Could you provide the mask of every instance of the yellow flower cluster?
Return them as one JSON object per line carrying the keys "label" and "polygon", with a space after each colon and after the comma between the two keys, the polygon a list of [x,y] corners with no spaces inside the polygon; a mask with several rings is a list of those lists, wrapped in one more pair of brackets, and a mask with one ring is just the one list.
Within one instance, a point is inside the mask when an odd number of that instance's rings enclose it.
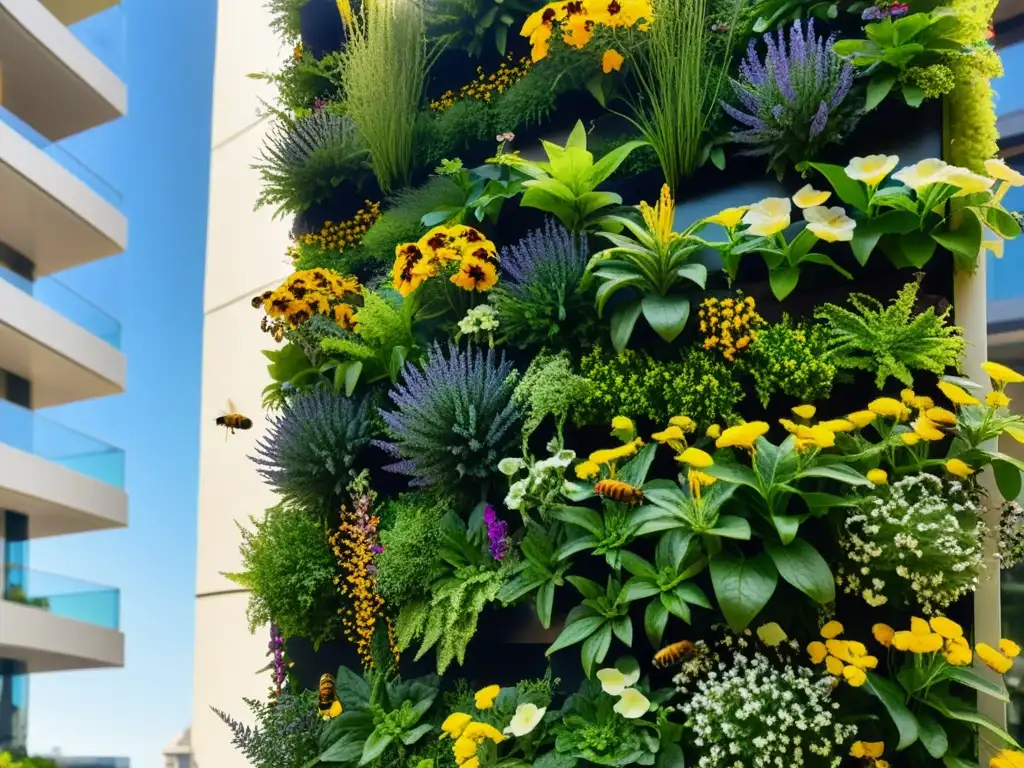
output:
{"label": "yellow flower cluster", "polygon": [[[462,768],[479,768],[480,764],[477,754],[479,745],[488,739],[495,744],[501,744],[506,738],[502,732],[488,723],[474,721],[471,714],[456,712],[447,717],[440,727],[444,733],[443,738],[453,739],[453,755],[456,764]],[[493,685],[476,692],[475,703],[477,709],[484,710],[491,709],[500,691],[500,686]]]}
{"label": "yellow flower cluster", "polygon": [[458,225],[449,227],[441,226],[433,228],[417,242],[403,244],[396,247],[396,258],[393,268],[393,287],[404,297],[409,295],[428,279],[447,269],[455,268],[449,279],[452,283],[464,290],[485,292],[494,287],[498,280],[497,269],[499,261],[496,246],[477,230],[468,226]]}
{"label": "yellow flower cluster", "polygon": [[325,250],[342,251],[347,247],[360,244],[367,230],[381,217],[380,203],[366,200],[363,208],[357,211],[351,219],[339,222],[326,221],[319,232],[304,234],[297,239],[299,243],[309,246],[317,246]]}
{"label": "yellow flower cluster", "polygon": [[[645,32],[653,19],[651,0],[555,0],[529,16],[519,33],[530,39],[532,60],[537,63],[549,54],[552,35],[557,29],[563,42],[573,48],[583,49],[592,38],[597,27],[620,28],[634,27]],[[618,51],[610,49],[603,53],[602,68],[605,73],[620,69],[624,60]]]}
{"label": "yellow flower cluster", "polygon": [[515,61],[510,53],[506,61],[502,61],[496,71],[489,74],[485,73],[482,67],[477,67],[477,76],[470,82],[460,87],[457,93],[450,89],[429,104],[430,109],[436,113],[443,113],[452,107],[456,102],[469,99],[490,103],[495,93],[500,94],[512,86],[528,73],[533,63],[529,58],[524,57]]}
{"label": "yellow flower cluster", "polygon": [[[886,624],[875,624],[872,629],[875,639],[884,646],[919,655],[941,652],[947,663],[953,666],[966,666],[973,662],[973,653],[960,625],[945,617],[933,617],[928,621],[912,616],[910,631],[895,631]],[[983,661],[994,670],[1004,673],[1012,666],[1011,658],[1019,653],[1020,647],[1008,640],[1001,640],[999,651],[983,643],[978,643],[974,650]]]}
{"label": "yellow flower cluster", "polygon": [[853,687],[862,686],[867,681],[866,670],[874,669],[878,663],[878,659],[868,654],[866,647],[861,642],[836,639],[845,631],[842,624],[835,620],[827,622],[821,629],[819,634],[826,642],[814,641],[807,646],[807,651],[813,664],[825,663],[826,670],[833,676],[844,679]]}
{"label": "yellow flower cluster", "polygon": [[[670,418],[669,427],[652,435],[652,439],[661,444],[670,446],[676,453],[675,459],[688,467],[687,477],[692,497],[699,501],[702,488],[708,487],[716,481],[715,477],[700,470],[710,468],[714,462],[712,456],[702,449],[688,445],[686,435],[696,430],[696,424],[690,417],[683,415]],[[721,435],[720,427],[712,424],[705,436],[713,438]]]}
{"label": "yellow flower cluster", "polygon": [[755,300],[751,297],[722,299],[710,298],[704,300],[699,311],[699,328],[704,337],[703,347],[707,350],[718,350],[728,362],[734,361],[737,354],[743,351],[757,338],[758,330],[764,323],[763,318],[757,313]]}
{"label": "yellow flower cluster", "polygon": [[866,765],[872,768],[889,768],[889,762],[885,760],[880,759],[884,751],[884,742],[874,742],[856,741],[851,746],[849,754],[851,756],[863,760]]}
{"label": "yellow flower cluster", "polygon": [[600,449],[591,453],[586,461],[579,463],[575,469],[576,474],[579,479],[588,480],[598,477],[601,473],[602,467],[607,467],[610,478],[614,478],[617,462],[623,459],[632,458],[645,443],[638,437],[615,448],[607,449]]}
{"label": "yellow flower cluster", "polygon": [[361,295],[361,286],[355,278],[341,275],[326,269],[312,269],[295,272],[275,290],[266,292],[253,298],[251,303],[254,308],[263,308],[268,316],[293,328],[300,326],[316,314],[331,316],[337,324],[346,330],[354,331],[357,325],[356,308],[352,302]]}
{"label": "yellow flower cluster", "polygon": [[[848,419],[835,419],[823,421],[816,424],[798,424],[789,419],[781,418],[780,423],[788,432],[796,437],[796,449],[802,453],[812,447],[820,449],[826,449],[834,446],[837,433],[854,431],[857,427],[855,423]],[[816,413],[816,406],[804,404],[792,408],[792,412],[800,419],[804,421],[810,421]]]}

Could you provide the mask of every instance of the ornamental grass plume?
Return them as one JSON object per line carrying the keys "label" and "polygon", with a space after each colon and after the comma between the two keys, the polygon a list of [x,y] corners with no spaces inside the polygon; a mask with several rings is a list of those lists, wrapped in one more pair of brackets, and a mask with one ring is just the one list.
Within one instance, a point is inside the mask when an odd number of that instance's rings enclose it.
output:
{"label": "ornamental grass plume", "polygon": [[788,39],[783,29],[778,29],[777,38],[768,33],[763,37],[767,50],[763,62],[758,54],[755,38],[750,40],[746,59],[740,63],[740,79],[730,81],[739,106],[723,103],[723,111],[745,127],[731,134],[732,141],[752,147],[739,154],[769,157],[769,165],[780,177],[790,164],[803,159],[813,159],[825,144],[840,141],[856,120],[856,110],[846,100],[853,82],[853,67],[832,52],[834,36],[825,39],[815,35],[813,20],[808,21],[806,31],[798,19],[789,28]]}

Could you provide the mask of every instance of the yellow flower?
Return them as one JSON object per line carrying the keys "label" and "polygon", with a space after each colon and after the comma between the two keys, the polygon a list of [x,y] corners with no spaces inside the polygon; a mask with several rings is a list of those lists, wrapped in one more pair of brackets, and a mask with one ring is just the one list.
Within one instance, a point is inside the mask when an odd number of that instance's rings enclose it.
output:
{"label": "yellow flower", "polygon": [[693,432],[696,428],[696,423],[689,417],[685,415],[671,417],[669,421],[670,425],[678,427],[686,433]]}
{"label": "yellow flower", "polygon": [[873,624],[872,633],[876,641],[886,647],[892,646],[893,638],[895,634],[894,630],[888,625],[881,623]]}
{"label": "yellow flower", "polygon": [[461,765],[472,758],[476,758],[478,746],[477,742],[465,736],[456,739],[453,749],[454,757],[457,764]]}
{"label": "yellow flower", "polygon": [[994,183],[993,179],[987,177],[957,166],[947,166],[941,173],[941,182],[960,188],[956,196],[960,196],[989,190]]}
{"label": "yellow flower", "polygon": [[916,192],[920,192],[923,188],[943,180],[943,175],[948,166],[944,161],[933,158],[928,158],[920,161],[913,165],[905,167],[893,174],[893,178]]}
{"label": "yellow flower", "polygon": [[687,476],[689,487],[691,494],[695,499],[699,500],[701,488],[711,486],[716,482],[717,478],[702,472],[696,469],[690,469]]}
{"label": "yellow flower", "polygon": [[965,638],[960,637],[947,642],[944,654],[946,662],[954,666],[965,666],[972,663],[973,659],[973,654]]}
{"label": "yellow flower", "polygon": [[787,640],[787,636],[785,632],[777,622],[770,622],[758,627],[757,632],[759,639],[769,647],[775,647]]}
{"label": "yellow flower", "polygon": [[479,743],[485,740],[490,740],[495,743],[500,743],[505,740],[505,736],[493,726],[489,724],[481,722],[472,722],[467,725],[462,738],[467,738]]}
{"label": "yellow flower", "polygon": [[930,632],[924,635],[919,635],[912,632],[909,645],[909,650],[913,653],[918,654],[933,653],[941,650],[943,646],[943,639],[940,635]]}
{"label": "yellow flower", "polygon": [[879,468],[875,468],[868,471],[866,475],[868,481],[875,485],[887,485],[887,475],[886,471]]}
{"label": "yellow flower", "polygon": [[832,193],[829,191],[821,191],[814,189],[811,184],[807,184],[791,197],[792,201],[796,206],[803,209],[820,206],[828,200]]}
{"label": "yellow flower", "polygon": [[677,235],[673,232],[674,210],[674,203],[672,199],[670,189],[667,184],[663,184],[658,200],[653,207],[645,202],[641,202],[639,207],[645,223],[650,231],[661,244],[667,244]]}
{"label": "yellow flower", "polygon": [[967,478],[975,472],[968,464],[958,458],[949,459],[945,464],[945,468],[952,474],[963,479]]}
{"label": "yellow flower", "polygon": [[768,197],[749,207],[741,220],[748,225],[747,234],[766,237],[772,237],[790,226],[792,205],[789,198]]}
{"label": "yellow flower", "polygon": [[896,166],[898,162],[898,156],[889,156],[877,154],[864,157],[853,157],[844,169],[847,176],[851,179],[861,181],[871,187],[877,186]]}
{"label": "yellow flower", "polygon": [[826,656],[825,663],[827,672],[835,676],[839,676],[843,674],[844,668],[845,666],[840,659],[832,655]]}
{"label": "yellow flower", "polygon": [[898,650],[902,651],[906,651],[910,650],[910,645],[914,635],[908,631],[896,631],[892,638],[892,646]]}
{"label": "yellow flower", "polygon": [[836,638],[844,632],[844,627],[840,622],[833,620],[827,623],[821,628],[820,633],[821,637],[828,639]]}
{"label": "yellow flower", "polygon": [[982,370],[988,374],[992,380],[999,384],[1018,383],[1024,382],[1024,376],[1016,371],[1006,366],[992,362],[986,362],[981,364]]}
{"label": "yellow flower", "polygon": [[634,430],[634,424],[630,418],[622,416],[617,416],[613,418],[611,423],[612,429],[622,431],[630,431]]}
{"label": "yellow flower", "polygon": [[955,426],[957,422],[956,414],[946,409],[939,407],[933,407],[926,410],[925,415],[930,421],[947,426]]}
{"label": "yellow flower", "polygon": [[818,206],[804,209],[804,218],[808,222],[807,229],[820,239],[826,242],[847,242],[853,239],[856,222],[851,218],[847,216],[845,210],[839,206],[828,207]]}
{"label": "yellow flower", "polygon": [[996,649],[985,643],[977,643],[975,647],[975,651],[980,659],[989,667],[1000,674],[1004,674],[1012,668],[1013,664],[1012,660]]}
{"label": "yellow flower", "polygon": [[986,160],[984,165],[986,173],[994,179],[1007,182],[1014,187],[1024,186],[1024,175],[1009,166],[1001,159],[993,159]]}
{"label": "yellow flower", "polygon": [[1015,750],[1002,750],[990,760],[990,768],[1024,768],[1024,752]]}
{"label": "yellow flower", "polygon": [[862,410],[849,414],[846,418],[859,429],[866,427],[873,422],[877,418],[877,414],[869,410]]}
{"label": "yellow flower", "polygon": [[[461,768],[480,768],[479,758],[475,756],[470,758],[466,761],[461,764]],[[877,768],[877,762],[875,767]]]}
{"label": "yellow flower", "polygon": [[901,402],[893,398],[886,397],[882,397],[871,402],[868,406],[868,410],[878,415],[902,421],[910,417],[910,410]]}
{"label": "yellow flower", "polygon": [[954,384],[944,381],[939,381],[937,385],[941,392],[955,405],[961,406],[970,405],[976,405],[981,404],[979,400],[971,395],[964,389]]}
{"label": "yellow flower", "polygon": [[770,427],[765,421],[754,421],[731,427],[725,430],[716,441],[716,448],[734,447],[752,449],[757,439],[767,433]]}
{"label": "yellow flower", "polygon": [[1024,430],[1014,427],[1006,427],[1004,431],[1012,437],[1019,443],[1024,443]]}
{"label": "yellow flower", "polygon": [[496,265],[470,255],[462,258],[458,271],[449,279],[452,283],[466,291],[479,291],[484,292],[490,290],[498,281]]}
{"label": "yellow flower", "polygon": [[945,639],[953,639],[963,636],[963,631],[961,626],[955,622],[945,617],[933,617],[928,621],[931,629]]}
{"label": "yellow flower", "polygon": [[857,741],[852,744],[849,755],[856,758],[865,758],[874,759],[880,757],[884,751],[884,742],[871,742]]}
{"label": "yellow flower", "polygon": [[1000,238],[996,238],[994,239],[983,239],[982,244],[982,251],[990,251],[996,259],[1002,259],[1005,252],[1005,242]]}
{"label": "yellow flower", "polygon": [[1000,651],[1006,656],[1010,658],[1015,658],[1020,654],[1021,648],[1018,644],[1011,640],[1004,638],[999,641]]}
{"label": "yellow flower", "polygon": [[1008,407],[1011,401],[1011,399],[1002,391],[998,390],[994,390],[986,395],[985,401],[988,406],[992,408]]}
{"label": "yellow flower", "polygon": [[590,479],[598,475],[600,471],[600,465],[592,461],[583,461],[575,466],[575,471],[577,478],[585,480]]}
{"label": "yellow flower", "polygon": [[851,665],[845,667],[842,673],[848,684],[854,687],[859,687],[864,685],[867,680],[866,674],[863,670],[856,666]]}
{"label": "yellow flower", "polygon": [[813,664],[820,664],[827,657],[827,651],[825,645],[817,640],[807,645],[807,651]]}
{"label": "yellow flower", "polygon": [[683,453],[676,457],[677,460],[687,464],[698,469],[703,469],[713,465],[713,459],[709,454],[702,450],[694,447],[688,447]]}
{"label": "yellow flower", "polygon": [[495,700],[499,694],[501,689],[499,685],[490,685],[476,692],[475,697],[475,705],[478,710],[486,710],[492,708]]}
{"label": "yellow flower", "polygon": [[855,429],[855,425],[850,421],[846,419],[833,419],[818,423],[818,426],[835,433],[840,433],[853,431]]}
{"label": "yellow flower", "polygon": [[664,430],[651,435],[652,439],[659,443],[663,444],[669,441],[679,440],[683,440],[685,436],[681,428],[673,425],[668,427]]}
{"label": "yellow flower", "polygon": [[934,441],[938,441],[944,439],[945,435],[938,429],[937,425],[925,416],[921,416],[913,421],[911,425],[917,435],[925,440]]}
{"label": "yellow flower", "polygon": [[749,206],[736,207],[726,208],[715,215],[705,219],[706,222],[720,225],[730,231],[736,228],[742,219]]}
{"label": "yellow flower", "polygon": [[918,617],[912,617],[910,630],[912,634],[922,637],[931,634],[931,628],[927,621]]}
{"label": "yellow flower", "polygon": [[602,57],[602,70],[606,75],[614,71],[619,71],[624,63],[624,58],[617,50],[610,49],[605,51]]}
{"label": "yellow flower", "polygon": [[913,446],[917,444],[920,440],[920,436],[918,434],[911,432],[907,432],[900,435],[902,442],[907,446]]}
{"label": "yellow flower", "polygon": [[793,407],[791,410],[795,415],[802,419],[809,420],[813,418],[816,412],[816,407],[808,404],[804,404]]}
{"label": "yellow flower", "polygon": [[455,712],[447,717],[442,724],[441,728],[447,736],[453,739],[458,739],[462,734],[466,727],[472,720],[471,715],[459,712]]}
{"label": "yellow flower", "polygon": [[705,435],[709,438],[715,440],[721,435],[722,430],[719,424],[711,424],[706,431]]}

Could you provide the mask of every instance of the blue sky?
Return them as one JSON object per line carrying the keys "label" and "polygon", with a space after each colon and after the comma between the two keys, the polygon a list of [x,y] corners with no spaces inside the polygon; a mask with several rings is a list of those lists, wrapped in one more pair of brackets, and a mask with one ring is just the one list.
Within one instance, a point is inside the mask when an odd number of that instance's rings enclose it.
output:
{"label": "blue sky", "polygon": [[123,208],[129,219],[129,250],[126,254],[61,274],[61,279],[123,321],[123,348],[128,358],[127,394],[47,411],[63,422],[126,450],[130,528],[32,543],[31,568],[121,587],[121,623],[127,638],[126,669],[37,675],[30,680],[29,747],[38,754],[60,747],[64,754],[127,755],[135,768],[162,767],[160,751],[191,719],[195,539],[203,286],[216,0],[124,0],[123,7],[87,23],[80,36],[128,82],[129,117],[63,143],[69,150],[124,194]]}

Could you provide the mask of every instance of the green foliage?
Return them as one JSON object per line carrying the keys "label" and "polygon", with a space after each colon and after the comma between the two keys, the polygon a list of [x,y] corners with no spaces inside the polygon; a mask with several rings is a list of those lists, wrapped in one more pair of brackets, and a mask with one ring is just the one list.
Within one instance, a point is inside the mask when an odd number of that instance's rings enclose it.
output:
{"label": "green foliage", "polygon": [[415,126],[431,61],[426,42],[424,10],[419,4],[393,0],[378,0],[364,4],[348,29],[348,45],[343,55],[341,73],[346,109],[370,153],[372,168],[382,191],[387,193],[408,184],[416,162],[414,140]]}
{"label": "green foliage", "polygon": [[362,246],[366,260],[389,270],[395,259],[395,248],[403,243],[417,241],[425,231],[421,221],[424,215],[441,208],[460,204],[463,194],[449,178],[435,176],[420,187],[404,189],[392,197],[388,207],[364,235]]}
{"label": "green foliage", "polygon": [[[651,145],[645,144],[632,152],[609,179],[626,179],[638,176],[659,167],[659,162],[657,154]],[[630,132],[619,132],[608,135],[592,135],[588,141],[588,146],[595,156],[603,156],[616,147],[631,141],[642,140],[642,135],[635,131]]]}
{"label": "green foliage", "polygon": [[580,374],[590,380],[592,387],[589,394],[578,406],[573,418],[577,424],[606,424],[617,415],[643,416],[663,425],[673,416],[687,415],[702,428],[731,419],[743,394],[741,386],[733,378],[730,367],[699,349],[688,348],[678,361],[660,361],[641,351],[626,350],[618,355],[606,352],[599,346],[580,360]]}
{"label": "green foliage", "polygon": [[321,59],[317,59],[308,51],[302,51],[300,56],[289,56],[279,72],[251,74],[249,77],[267,82],[275,86],[277,90],[277,103],[285,110],[295,117],[307,116],[314,111],[318,99],[329,102],[333,101],[339,97],[340,80],[339,76],[340,58],[337,53],[328,53]]}
{"label": "green foliage", "polygon": [[618,194],[597,189],[617,168],[632,151],[643,144],[638,141],[623,144],[597,161],[587,149],[587,134],[583,123],[579,120],[571,133],[564,148],[547,141],[542,141],[548,162],[536,162],[517,157],[508,161],[531,178],[523,183],[525,190],[520,205],[554,214],[569,231],[581,232],[595,229],[601,216],[607,212],[609,207],[621,204],[622,200]]}
{"label": "green foliage", "polygon": [[849,302],[856,312],[828,303],[816,310],[815,317],[827,324],[829,361],[840,369],[864,370],[876,373],[875,384],[880,390],[889,377],[894,377],[908,388],[913,386],[913,370],[925,370],[941,376],[949,368],[960,369],[965,344],[960,327],[947,323],[951,307],[938,314],[933,306],[919,314],[914,311],[920,284],[916,281],[905,285],[887,307],[872,297],[862,294],[851,294]]}
{"label": "green foliage", "polygon": [[384,551],[377,557],[377,592],[391,606],[398,608],[423,595],[429,584],[427,576],[431,571],[443,537],[440,523],[449,502],[441,492],[418,492],[402,494],[387,503],[386,516],[393,516],[393,523],[380,533],[380,541]]}
{"label": "green foliage", "polygon": [[427,5],[429,22],[428,35],[439,45],[465,51],[470,58],[479,59],[485,48],[494,49],[501,55],[505,55],[509,33],[516,34],[528,14],[543,4],[541,0],[489,0],[485,3],[474,0],[431,0]]}
{"label": "green foliage", "polygon": [[247,698],[243,700],[256,718],[255,727],[245,725],[220,710],[210,707],[233,732],[232,744],[239,749],[253,768],[300,768],[320,754],[319,740],[326,725],[317,712],[317,692],[306,690],[294,695],[285,690],[273,701],[263,702]]}
{"label": "green foliage", "polygon": [[514,391],[513,396],[525,415],[522,431],[525,442],[549,415],[555,419],[557,435],[561,435],[563,427],[569,414],[577,404],[585,400],[591,388],[591,381],[572,372],[570,359],[566,353],[551,355],[540,355],[533,360]]}
{"label": "green foliage", "polygon": [[271,14],[270,28],[286,43],[297,42],[300,38],[300,10],[307,0],[266,0],[263,7]]}
{"label": "green foliage", "polygon": [[344,181],[359,183],[366,168],[367,151],[350,118],[322,109],[306,117],[295,120],[281,118],[274,124],[261,151],[261,161],[253,166],[260,174],[263,185],[255,207],[275,206],[275,218],[288,213],[301,213],[315,203],[325,200],[334,188]]}
{"label": "green foliage", "polygon": [[322,522],[295,509],[279,505],[268,509],[262,521],[252,518],[253,530],[248,530],[240,525],[243,570],[237,573],[224,573],[230,580],[250,590],[247,614],[252,632],[271,622],[276,624],[284,637],[305,637],[316,645],[335,636],[342,629],[338,612],[339,600],[334,585],[336,563]]}
{"label": "green foliage", "polygon": [[365,285],[374,283],[383,271],[383,266],[360,244],[347,246],[342,250],[328,249],[316,244],[296,243],[291,252],[293,260],[293,270],[298,271],[317,268],[328,269],[341,275],[353,275]]}
{"label": "green foliage", "polygon": [[718,112],[719,98],[728,76],[733,51],[732,40],[739,10],[745,3],[734,0],[722,23],[727,32],[725,45],[720,45],[710,22],[708,0],[657,0],[653,4],[657,23],[651,24],[646,43],[632,59],[637,85],[633,96],[628,99],[631,120],[657,155],[666,181],[674,192],[678,192],[683,179],[690,176],[710,155],[707,131]]}
{"label": "green foliage", "polygon": [[781,321],[759,330],[757,338],[742,359],[743,367],[753,375],[757,394],[765,407],[776,394],[788,395],[806,404],[828,399],[836,374],[836,366],[826,359],[828,348],[828,333],[820,326],[794,322],[785,314]]}

